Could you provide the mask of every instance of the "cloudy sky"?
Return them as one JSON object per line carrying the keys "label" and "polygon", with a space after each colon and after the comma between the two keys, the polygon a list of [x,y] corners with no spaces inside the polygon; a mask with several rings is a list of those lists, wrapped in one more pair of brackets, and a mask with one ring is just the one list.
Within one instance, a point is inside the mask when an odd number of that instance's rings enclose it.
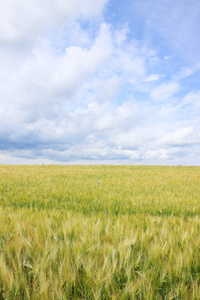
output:
{"label": "cloudy sky", "polygon": [[49,164],[105,163],[116,164],[133,164],[200,165],[200,0],[194,0],[79,0],[8,0],[0,2],[0,163]]}

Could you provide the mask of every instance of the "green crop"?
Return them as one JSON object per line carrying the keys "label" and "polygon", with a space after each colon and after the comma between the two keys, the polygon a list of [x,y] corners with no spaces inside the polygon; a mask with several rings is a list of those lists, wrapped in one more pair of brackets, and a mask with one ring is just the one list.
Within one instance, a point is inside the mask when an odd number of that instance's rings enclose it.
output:
{"label": "green crop", "polygon": [[0,299],[139,299],[200,299],[200,167],[137,166],[11,166],[0,165]]}

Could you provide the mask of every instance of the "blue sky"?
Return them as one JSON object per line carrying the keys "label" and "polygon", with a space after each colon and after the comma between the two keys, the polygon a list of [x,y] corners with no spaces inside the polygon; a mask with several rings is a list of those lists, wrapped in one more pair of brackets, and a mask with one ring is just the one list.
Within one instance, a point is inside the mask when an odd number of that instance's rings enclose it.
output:
{"label": "blue sky", "polygon": [[65,1],[61,0],[42,1],[36,0],[8,0],[0,5],[0,163],[23,164],[91,164],[95,163],[128,164],[200,165],[200,34],[200,2],[196,0],[134,0],[84,0]]}

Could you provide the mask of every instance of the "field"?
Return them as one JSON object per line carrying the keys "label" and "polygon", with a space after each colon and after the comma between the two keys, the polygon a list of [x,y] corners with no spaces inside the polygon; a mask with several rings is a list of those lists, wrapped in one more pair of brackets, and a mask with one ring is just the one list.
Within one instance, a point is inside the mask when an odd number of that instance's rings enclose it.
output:
{"label": "field", "polygon": [[0,165],[0,299],[138,299],[200,299],[200,167],[136,166],[11,166]]}

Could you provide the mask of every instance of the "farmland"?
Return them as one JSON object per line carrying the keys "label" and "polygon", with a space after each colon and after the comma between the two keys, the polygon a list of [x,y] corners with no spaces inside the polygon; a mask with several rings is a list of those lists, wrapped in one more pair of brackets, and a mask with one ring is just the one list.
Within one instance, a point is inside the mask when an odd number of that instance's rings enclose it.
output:
{"label": "farmland", "polygon": [[200,167],[138,166],[109,166],[105,165],[91,166],[22,166],[0,165],[0,299],[188,299],[200,299]]}

